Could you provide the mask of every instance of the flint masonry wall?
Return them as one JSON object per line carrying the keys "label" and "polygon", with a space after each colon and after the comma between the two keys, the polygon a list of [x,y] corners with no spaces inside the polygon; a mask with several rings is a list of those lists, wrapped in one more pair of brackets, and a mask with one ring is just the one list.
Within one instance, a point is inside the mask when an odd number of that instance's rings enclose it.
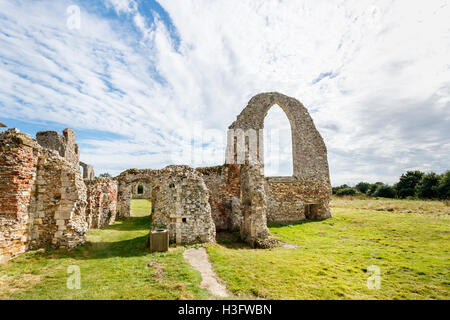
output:
{"label": "flint masonry wall", "polygon": [[207,167],[203,167],[195,169],[202,174],[202,176],[209,191],[209,201],[211,208],[211,214],[216,227],[216,231],[223,231],[227,230],[232,231],[239,231],[242,218],[240,207],[240,190],[241,184],[239,167],[235,165],[221,165],[223,166]]}
{"label": "flint masonry wall", "polygon": [[[136,182],[132,187],[132,198],[135,199],[150,199],[151,197],[152,192],[152,188],[151,184],[144,182]],[[139,186],[142,186],[142,193],[140,193],[138,192]]]}
{"label": "flint masonry wall", "polygon": [[37,248],[47,246],[59,248],[71,248],[85,241],[85,234],[88,229],[85,213],[86,201],[86,187],[82,179],[79,169],[63,158],[46,149],[41,149],[38,162],[36,183],[34,193],[33,202],[29,211],[31,222],[30,226],[31,232],[31,237],[30,248]]}
{"label": "flint masonry wall", "polygon": [[305,181],[299,180],[294,177],[266,177],[268,202],[267,203],[267,220],[268,224],[294,222],[306,219],[322,219],[330,216],[330,209],[329,205],[330,197],[330,188],[320,181]]}
{"label": "flint masonry wall", "polygon": [[242,221],[240,231],[241,239],[249,243],[254,247],[271,247],[269,240],[270,233],[267,227],[267,217],[266,219],[267,204],[266,181],[263,175],[263,167],[261,164],[241,165],[241,197]]}
{"label": "flint masonry wall", "polygon": [[40,145],[44,148],[56,151],[57,153],[67,161],[75,166],[79,166],[79,162],[80,155],[79,148],[75,141],[76,139],[76,135],[74,131],[70,128],[66,128],[63,132],[62,137],[57,131],[48,131],[38,132],[36,135],[36,139],[39,145]]}
{"label": "flint masonry wall", "polygon": [[152,185],[152,228],[158,228],[163,227],[168,229],[169,233],[169,238],[173,242],[186,244],[215,241],[215,227],[214,222],[211,216],[211,208],[209,202],[209,193],[204,181],[199,173],[192,168],[187,166],[168,166],[161,170],[141,169],[131,169],[121,173],[117,178],[119,182],[118,203],[119,217],[128,217],[130,214],[130,200],[132,196],[132,187],[138,182],[144,182]]}
{"label": "flint masonry wall", "polygon": [[[292,133],[292,148],[294,173],[292,177],[266,177],[267,184],[265,188],[267,195],[267,218],[269,223],[298,221],[306,218],[319,219],[330,217],[331,213],[329,207],[331,192],[326,146],[306,108],[296,99],[274,92],[255,95],[229,128],[226,156],[228,163],[246,163],[253,164],[264,163],[263,150],[264,143],[263,138],[264,119],[269,109],[275,104],[279,105],[285,112],[290,122]],[[308,207],[312,205],[313,209],[309,211]]]}
{"label": "flint masonry wall", "polygon": [[86,217],[89,229],[94,228],[102,228],[111,224],[115,221],[117,214],[118,181],[111,178],[100,177],[93,180],[85,180],[87,188],[87,200]]}

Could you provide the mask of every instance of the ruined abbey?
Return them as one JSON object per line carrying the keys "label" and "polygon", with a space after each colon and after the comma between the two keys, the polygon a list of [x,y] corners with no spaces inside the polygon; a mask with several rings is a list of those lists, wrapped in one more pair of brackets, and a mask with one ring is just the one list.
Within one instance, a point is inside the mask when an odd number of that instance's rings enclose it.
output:
{"label": "ruined abbey", "polygon": [[[16,129],[11,129],[0,133],[0,263],[29,250],[44,247],[71,248],[85,242],[85,235],[90,228],[101,228],[130,215],[130,202],[132,198],[147,198],[152,200],[152,224],[149,228],[167,228],[171,242],[179,244],[203,243],[215,241],[216,231],[240,231],[241,239],[254,247],[271,247],[271,237],[266,224],[295,222],[305,219],[323,219],[331,216],[329,205],[331,190],[326,147],[306,108],[296,99],[277,93],[263,93],[253,97],[229,128],[227,138],[226,163],[215,167],[193,168],[181,165],[171,165],[159,170],[145,169],[129,169],[113,178],[96,178],[92,166],[80,162],[80,152],[74,131],[66,128],[61,135],[55,131],[39,132],[34,139]],[[263,136],[264,119],[268,111],[275,103],[285,111],[290,122],[292,133],[293,177],[264,177]]]}

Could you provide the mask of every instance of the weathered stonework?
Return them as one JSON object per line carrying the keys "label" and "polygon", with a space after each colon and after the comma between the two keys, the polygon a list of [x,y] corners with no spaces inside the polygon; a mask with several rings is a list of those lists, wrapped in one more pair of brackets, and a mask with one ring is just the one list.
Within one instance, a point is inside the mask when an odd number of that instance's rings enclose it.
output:
{"label": "weathered stonework", "polygon": [[209,201],[211,208],[211,214],[215,224],[217,231],[223,231],[227,230],[238,231],[240,230],[241,217],[240,210],[240,190],[241,184],[240,179],[240,171],[238,166],[234,165],[223,165],[221,166],[197,168],[196,170],[201,173],[203,178],[210,193]]}
{"label": "weathered stonework", "polygon": [[[319,181],[305,181],[299,180],[294,177],[266,177],[268,201],[267,208],[267,220],[269,224],[280,223],[294,222],[306,219],[316,220],[331,217],[329,203],[330,199],[331,185],[329,188]],[[310,205],[310,211],[305,207]]]}
{"label": "weathered stonework", "polygon": [[266,215],[267,207],[266,184],[263,174],[263,166],[259,164],[254,165],[241,165],[241,200],[242,220],[240,229],[241,239],[249,243],[253,246],[258,246],[258,241],[266,239],[271,235],[267,227],[267,220]]}
{"label": "weathered stonework", "polygon": [[[323,219],[331,216],[329,205],[331,190],[326,146],[315,126],[306,108],[296,99],[274,92],[257,94],[251,99],[246,107],[238,116],[236,121],[231,124],[228,131],[226,157],[228,163],[237,163],[246,173],[246,181],[242,180],[241,191],[241,199],[245,230],[241,230],[241,238],[251,243],[255,242],[252,227],[247,226],[247,221],[254,221],[250,218],[256,215],[251,210],[257,210],[271,223],[299,221],[306,218],[313,219]],[[263,138],[264,119],[271,106],[278,104],[285,112],[290,122],[292,133],[293,177],[266,178],[264,184],[257,176],[252,177],[248,172],[259,172],[260,165],[264,163]],[[246,204],[253,197],[261,197],[265,200],[258,201],[258,209],[252,209]],[[260,185],[264,185],[264,191],[260,190]],[[253,193],[253,196],[246,193]],[[258,193],[263,192],[264,196]],[[251,169],[254,165],[255,169]]]}
{"label": "weathered stonework", "polygon": [[52,150],[58,153],[62,157],[75,166],[79,165],[80,154],[78,145],[75,142],[76,136],[75,132],[71,129],[68,128],[63,131],[63,136],[59,135],[59,133],[55,131],[51,131],[39,132],[36,135],[36,139],[39,145],[40,145],[44,148]]}
{"label": "weathered stonework", "polygon": [[209,192],[200,174],[192,168],[187,166],[168,166],[163,169],[159,170],[144,169],[140,170],[136,169],[130,169],[120,174],[117,178],[119,182],[118,203],[119,217],[126,217],[130,216],[130,200],[132,197],[132,187],[138,182],[143,182],[152,185],[152,228],[167,228],[169,232],[169,237],[171,241],[180,244],[185,244],[215,241],[215,226],[211,214],[211,208],[209,202]]}
{"label": "weathered stonework", "polygon": [[[150,183],[142,182],[136,182],[132,187],[132,199],[150,199],[152,195],[152,186]],[[142,188],[142,193],[139,193],[139,188]]]}
{"label": "weathered stonework", "polygon": [[0,260],[4,261],[31,248],[46,246],[71,248],[85,241],[84,236],[87,230],[87,226],[85,214],[86,198],[86,187],[82,179],[78,165],[72,154],[68,154],[68,159],[61,157],[59,152],[42,147],[28,135],[21,133],[16,129],[11,129],[0,134],[0,183]]}
{"label": "weathered stonework", "polygon": [[28,213],[33,193],[34,185],[36,181],[36,168],[38,160],[38,151],[39,147],[35,141],[25,134],[19,133],[17,129],[12,129],[0,134],[0,263],[27,251],[30,238],[29,231],[29,215]]}
{"label": "weathered stonework", "polygon": [[117,206],[118,184],[117,180],[110,178],[101,177],[90,181],[85,181],[87,188],[87,203],[86,216],[89,229],[94,228],[102,228],[111,224],[115,221],[117,214]]}
{"label": "weathered stonework", "polygon": [[38,162],[36,183],[32,205],[29,212],[31,220],[31,239],[30,248],[37,248],[46,246],[50,246],[60,248],[71,248],[81,243],[85,242],[85,234],[88,229],[85,216],[86,198],[86,187],[81,176],[80,170],[69,162],[47,149],[41,149]]}
{"label": "weathered stonework", "polygon": [[87,164],[83,162],[80,162],[80,165],[83,169],[83,177],[84,181],[92,181],[95,179],[95,175],[94,168],[90,165]]}

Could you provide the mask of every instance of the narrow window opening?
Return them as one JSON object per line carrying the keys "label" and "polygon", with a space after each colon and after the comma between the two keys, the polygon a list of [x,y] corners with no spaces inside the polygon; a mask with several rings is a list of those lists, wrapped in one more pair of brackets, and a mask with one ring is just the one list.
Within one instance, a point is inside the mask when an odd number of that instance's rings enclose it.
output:
{"label": "narrow window opening", "polygon": [[139,194],[143,194],[144,192],[144,188],[142,184],[139,184],[137,189],[137,193]]}

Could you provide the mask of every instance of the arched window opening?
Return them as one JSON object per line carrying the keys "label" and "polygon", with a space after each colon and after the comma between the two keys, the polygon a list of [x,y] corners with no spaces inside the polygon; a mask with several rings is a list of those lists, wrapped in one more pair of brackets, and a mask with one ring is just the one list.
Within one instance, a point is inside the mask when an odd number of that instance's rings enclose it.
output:
{"label": "arched window opening", "polygon": [[137,194],[143,194],[144,192],[144,188],[142,184],[139,184],[137,188]]}
{"label": "arched window opening", "polygon": [[282,108],[279,105],[275,104],[269,110],[264,121],[264,172],[265,176],[293,176],[292,140],[292,136],[290,122]]}

